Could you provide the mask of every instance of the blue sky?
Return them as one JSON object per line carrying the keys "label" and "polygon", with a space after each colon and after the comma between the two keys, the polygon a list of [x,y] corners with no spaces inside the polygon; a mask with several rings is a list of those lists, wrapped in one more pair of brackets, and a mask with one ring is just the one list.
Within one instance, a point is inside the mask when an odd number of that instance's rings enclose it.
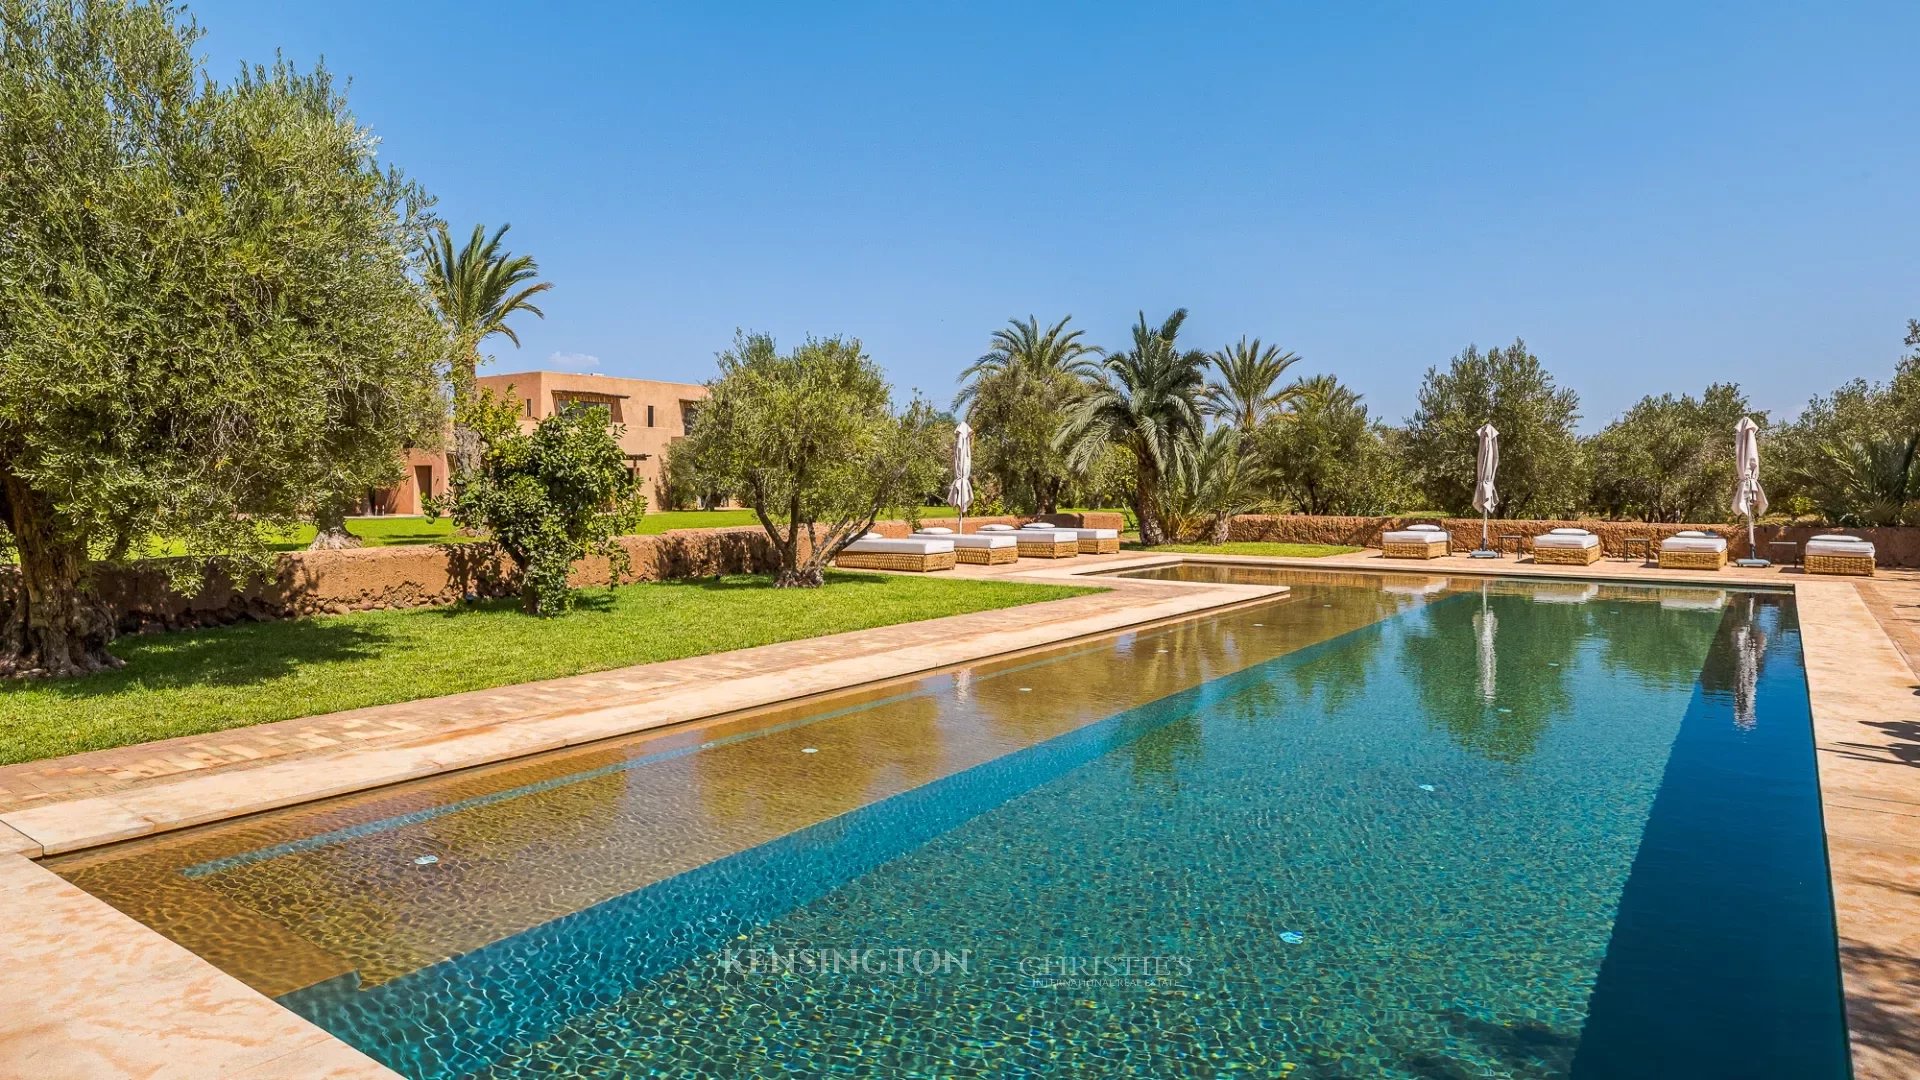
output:
{"label": "blue sky", "polygon": [[205,54],[219,76],[275,50],[350,77],[353,110],[383,138],[382,153],[427,185],[456,231],[510,221],[512,246],[535,255],[551,282],[546,321],[521,323],[522,349],[500,342],[493,371],[569,365],[622,375],[703,380],[736,326],[768,330],[789,343],[808,333],[860,336],[902,392],[916,387],[944,404],[958,372],[1009,316],[1073,314],[1095,342],[1121,344],[1136,312],[1190,307],[1190,344],[1212,348],[1248,333],[1302,354],[1301,372],[1334,371],[1390,421],[1410,413],[1421,373],[1464,347],[1524,337],[1562,382],[1579,390],[1589,431],[1649,392],[1690,391],[1732,376],[1778,416],[1847,378],[1888,376],[1908,317],[1919,317],[1920,81],[1911,76],[1920,4],[689,4],[301,3],[199,0]]}

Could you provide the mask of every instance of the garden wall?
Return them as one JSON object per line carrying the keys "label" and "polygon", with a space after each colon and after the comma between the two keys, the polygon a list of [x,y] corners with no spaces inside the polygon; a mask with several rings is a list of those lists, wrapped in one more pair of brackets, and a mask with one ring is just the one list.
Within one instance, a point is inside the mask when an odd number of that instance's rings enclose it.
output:
{"label": "garden wall", "polygon": [[[113,612],[123,633],[278,619],[376,609],[452,604],[468,596],[495,597],[513,594],[517,588],[510,561],[492,543],[478,542],[284,553],[277,558],[267,579],[237,581],[216,567],[210,570],[202,587],[189,595],[171,589],[163,564],[153,561],[104,573],[97,592]],[[632,565],[624,581],[653,581],[772,571],[772,547],[760,527],[673,530],[662,534],[620,538]],[[576,565],[571,579],[578,586],[606,585],[609,577],[606,559],[587,559]],[[1045,515],[1043,519],[1056,524],[1120,528],[1120,514]],[[1020,524],[1029,519],[1013,517],[968,518],[966,531],[991,523]],[[880,522],[875,529],[889,536],[905,536],[910,530],[903,522]],[[17,588],[17,572],[0,566],[0,594]],[[922,525],[952,524],[928,518]]]}
{"label": "garden wall", "polygon": [[[1384,531],[1422,523],[1438,524],[1449,532],[1452,551],[1468,551],[1479,546],[1482,523],[1479,518],[1360,517],[1291,515],[1244,515],[1235,518],[1230,527],[1230,540],[1352,545],[1378,548]],[[1730,559],[1747,556],[1747,531],[1743,524],[1673,524],[1592,520],[1521,520],[1493,519],[1488,526],[1488,535],[1496,540],[1502,533],[1533,537],[1559,527],[1585,528],[1599,537],[1606,555],[1625,556],[1628,538],[1650,537],[1655,541],[1686,529],[1707,531],[1728,538]],[[1821,526],[1760,526],[1755,530],[1762,557],[1772,557],[1766,546],[1772,540],[1786,540],[1801,544],[1813,536],[1839,533],[1863,538],[1875,543],[1878,566],[1894,568],[1920,568],[1920,527],[1896,527],[1846,529]]]}

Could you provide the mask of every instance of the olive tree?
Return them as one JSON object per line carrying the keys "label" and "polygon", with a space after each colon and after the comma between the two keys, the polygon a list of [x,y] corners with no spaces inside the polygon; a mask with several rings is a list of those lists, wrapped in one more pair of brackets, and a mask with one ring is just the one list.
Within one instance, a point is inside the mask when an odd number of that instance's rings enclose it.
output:
{"label": "olive tree", "polygon": [[892,409],[890,386],[857,339],[810,339],[783,355],[769,335],[742,333],[719,359],[720,372],[677,459],[686,462],[703,484],[733,493],[753,510],[777,554],[776,587],[817,587],[824,583],[823,569],[842,548],[869,530],[883,509],[898,508],[941,485],[951,435],[927,404],[916,399],[902,412]]}
{"label": "olive tree", "polygon": [[1370,416],[1361,396],[1329,374],[1297,382],[1291,407],[1261,423],[1254,436],[1256,450],[1268,464],[1270,489],[1279,503],[1291,510],[1308,514],[1385,514],[1400,511],[1412,495],[1386,441],[1386,433]]}
{"label": "olive tree", "polygon": [[591,554],[607,558],[612,584],[628,571],[630,560],[616,538],[632,531],[645,513],[646,501],[618,443],[618,426],[610,427],[605,408],[579,402],[541,420],[531,432],[521,432],[512,407],[482,390],[476,394],[466,415],[473,420],[481,454],[476,468],[466,471],[450,500],[451,517],[462,527],[484,531],[507,553],[520,573],[523,608],[532,615],[556,615],[570,607],[569,571],[576,561]]}
{"label": "olive tree", "polygon": [[1474,484],[1478,427],[1491,422],[1500,434],[1497,513],[1510,517],[1552,517],[1574,513],[1584,500],[1587,485],[1584,449],[1573,428],[1578,418],[1578,395],[1560,386],[1518,338],[1510,346],[1482,351],[1471,345],[1444,369],[1429,368],[1418,394],[1418,408],[1405,429],[1406,466],[1418,475],[1422,498],[1432,506],[1453,513],[1468,513]]}
{"label": "olive tree", "polygon": [[[332,492],[392,474],[400,446],[441,424],[436,384],[445,349],[409,260],[426,235],[422,194],[375,160],[376,139],[351,116],[326,71],[252,67],[223,85],[203,75],[193,53],[200,32],[180,8],[159,4],[0,0],[0,520],[17,576],[0,584],[0,673],[69,676],[119,664],[107,649],[114,627],[91,587],[100,559],[140,552],[155,535],[182,542],[190,554],[262,555],[266,536]],[[190,579],[200,560],[176,560],[175,573]]]}
{"label": "olive tree", "polygon": [[1610,516],[1628,516],[1651,522],[1719,521],[1729,515],[1735,472],[1733,457],[1734,429],[1741,418],[1751,414],[1748,398],[1734,384],[1713,384],[1698,399],[1690,395],[1648,395],[1590,440],[1593,469],[1592,506]]}

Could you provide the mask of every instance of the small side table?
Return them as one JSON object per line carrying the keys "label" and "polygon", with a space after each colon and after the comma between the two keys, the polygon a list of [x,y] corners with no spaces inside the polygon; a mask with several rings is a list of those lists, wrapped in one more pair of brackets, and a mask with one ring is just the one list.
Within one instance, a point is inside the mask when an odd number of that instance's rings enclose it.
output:
{"label": "small side table", "polygon": [[1800,565],[1799,542],[1790,540],[1775,540],[1766,542],[1765,546],[1768,552],[1770,561],[1778,565]]}
{"label": "small side table", "polygon": [[1637,549],[1643,563],[1651,559],[1652,538],[1645,536],[1623,538],[1623,559],[1631,561]]}
{"label": "small side table", "polygon": [[1513,553],[1517,559],[1523,552],[1523,543],[1527,538],[1527,534],[1508,533],[1497,535],[1495,551],[1505,554],[1508,542],[1512,541]]}

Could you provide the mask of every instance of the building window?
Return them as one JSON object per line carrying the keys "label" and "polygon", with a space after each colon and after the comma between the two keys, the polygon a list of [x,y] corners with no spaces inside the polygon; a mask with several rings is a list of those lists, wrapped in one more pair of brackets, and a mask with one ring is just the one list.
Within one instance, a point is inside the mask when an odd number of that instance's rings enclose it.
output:
{"label": "building window", "polygon": [[646,426],[650,428],[655,426],[655,408],[652,404],[646,405]]}
{"label": "building window", "polygon": [[524,411],[524,415],[529,418],[533,417],[534,411],[534,402],[532,398],[523,399]]}
{"label": "building window", "polygon": [[683,433],[692,433],[699,403],[692,400],[682,400],[680,404]]}
{"label": "building window", "polygon": [[570,392],[554,391],[555,412],[559,412],[576,405],[582,405],[596,408],[602,411],[608,423],[623,423],[621,396],[580,392]]}

